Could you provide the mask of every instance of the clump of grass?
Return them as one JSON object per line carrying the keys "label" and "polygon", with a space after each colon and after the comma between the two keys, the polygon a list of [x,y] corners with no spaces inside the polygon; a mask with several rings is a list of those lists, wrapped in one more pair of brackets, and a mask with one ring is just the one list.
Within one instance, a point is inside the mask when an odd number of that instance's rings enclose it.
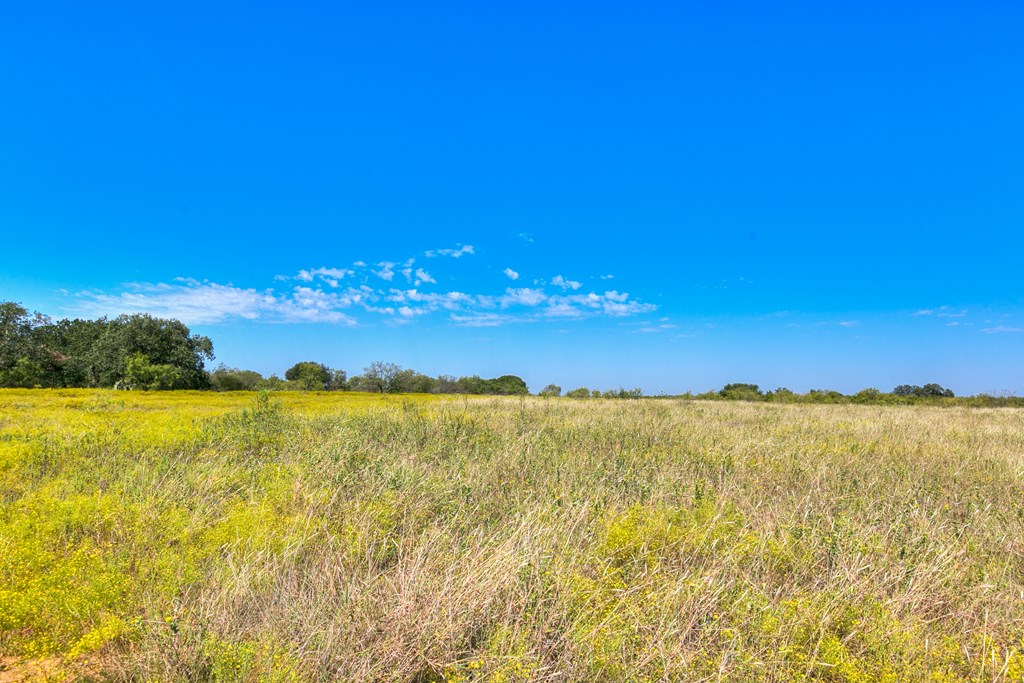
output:
{"label": "clump of grass", "polygon": [[0,652],[25,662],[56,661],[102,680],[325,681],[656,681],[660,680],[1009,681],[1024,679],[1024,534],[1024,426],[1020,411],[916,406],[790,405],[660,400],[624,402],[318,394],[251,394],[0,391]]}

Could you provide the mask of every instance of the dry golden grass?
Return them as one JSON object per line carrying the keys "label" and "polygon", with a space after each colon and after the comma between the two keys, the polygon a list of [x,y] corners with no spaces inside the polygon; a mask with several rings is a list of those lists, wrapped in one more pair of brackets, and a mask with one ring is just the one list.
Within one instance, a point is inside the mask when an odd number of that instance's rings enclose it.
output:
{"label": "dry golden grass", "polygon": [[239,681],[1022,681],[1024,673],[1024,410],[800,405],[648,400],[441,399],[334,394],[279,394],[255,403],[253,395],[3,391],[0,402],[0,652],[26,660],[57,657],[69,667],[87,658],[97,679]]}

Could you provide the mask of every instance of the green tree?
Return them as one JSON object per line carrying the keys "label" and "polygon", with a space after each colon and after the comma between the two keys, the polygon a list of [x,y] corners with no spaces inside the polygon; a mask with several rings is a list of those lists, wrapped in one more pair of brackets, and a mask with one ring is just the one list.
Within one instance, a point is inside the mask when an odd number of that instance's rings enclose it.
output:
{"label": "green tree", "polygon": [[486,393],[501,395],[527,395],[529,392],[527,384],[520,377],[513,375],[505,375],[500,377],[486,381]]}
{"label": "green tree", "polygon": [[573,398],[590,398],[591,394],[591,390],[585,387],[581,387],[569,391],[566,393],[566,397]]}
{"label": "green tree", "polygon": [[41,345],[47,349],[56,363],[57,376],[56,385],[68,387],[91,387],[100,385],[97,364],[97,358],[93,351],[94,347],[110,323],[104,318],[98,320],[65,319],[40,327],[36,333]]}
{"label": "green tree", "polygon": [[222,363],[210,374],[210,380],[211,388],[217,391],[250,391],[257,390],[266,381],[261,374],[254,371],[228,367]]}
{"label": "green tree", "polygon": [[325,365],[312,361],[298,362],[285,372],[285,379],[293,382],[302,389],[308,391],[320,391],[328,389],[333,379],[333,372]]}
{"label": "green tree", "polygon": [[126,359],[125,366],[125,375],[122,382],[125,388],[147,390],[169,390],[177,388],[181,380],[181,372],[179,368],[169,364],[152,364],[144,354],[134,354]]}
{"label": "green tree", "polygon": [[743,400],[756,401],[764,399],[764,394],[756,384],[740,383],[728,383],[718,392],[721,397],[732,400]]}
{"label": "green tree", "polygon": [[562,391],[561,387],[557,385],[553,384],[549,384],[540,391],[538,395],[545,397],[557,397],[561,395]]}
{"label": "green tree", "polygon": [[0,386],[22,387],[45,386],[53,386],[59,382],[60,355],[52,352],[41,343],[39,330],[49,324],[49,320],[39,313],[31,313],[19,304],[12,302],[1,302],[0,307]]}
{"label": "green tree", "polygon": [[434,393],[437,389],[438,381],[424,374],[415,371],[411,369],[402,369],[394,378],[392,382],[391,391],[398,393]]}
{"label": "green tree", "polygon": [[344,391],[348,389],[347,372],[343,370],[336,369],[331,371],[331,378],[328,387],[329,390],[336,391]]}
{"label": "green tree", "polygon": [[17,388],[29,388],[42,387],[47,380],[47,373],[41,365],[32,361],[25,357],[20,357],[15,362],[13,367],[0,369],[0,387]]}
{"label": "green tree", "polygon": [[208,337],[191,334],[189,328],[181,322],[173,319],[161,319],[145,314],[121,315],[109,322],[89,350],[87,362],[93,371],[95,383],[100,386],[112,386],[119,381],[126,380],[127,359],[142,354],[151,365],[166,365],[176,368],[178,373],[174,389],[200,389],[209,387],[209,377],[205,370],[205,361],[213,359],[213,344]]}
{"label": "green tree", "polygon": [[398,364],[381,361],[375,361],[365,368],[362,377],[362,384],[371,390],[380,393],[389,393],[395,391],[395,381],[402,369]]}

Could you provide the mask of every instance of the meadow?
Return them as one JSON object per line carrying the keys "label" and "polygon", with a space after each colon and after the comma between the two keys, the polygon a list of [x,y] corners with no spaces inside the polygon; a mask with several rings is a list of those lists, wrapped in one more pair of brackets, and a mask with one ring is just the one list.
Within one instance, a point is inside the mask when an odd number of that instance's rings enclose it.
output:
{"label": "meadow", "polygon": [[1024,681],[1024,410],[923,406],[797,405],[724,401],[486,398],[283,392],[274,394],[3,389],[0,405],[0,680],[191,681],[379,681],[415,683],[489,681]]}

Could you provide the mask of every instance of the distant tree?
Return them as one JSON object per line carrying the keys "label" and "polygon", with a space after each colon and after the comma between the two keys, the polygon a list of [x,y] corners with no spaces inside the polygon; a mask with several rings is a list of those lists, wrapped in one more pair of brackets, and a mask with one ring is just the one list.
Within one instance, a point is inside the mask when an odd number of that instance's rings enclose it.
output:
{"label": "distant tree", "polygon": [[476,375],[458,378],[455,383],[456,393],[471,394],[484,394],[488,393],[487,381]]}
{"label": "distant tree", "polygon": [[334,391],[344,391],[348,389],[347,382],[347,374],[345,370],[336,370],[331,370],[331,378],[329,384],[328,389]]}
{"label": "distant tree", "polygon": [[486,380],[485,393],[501,395],[527,395],[529,392],[527,384],[520,377],[513,375],[505,375],[491,380]]}
{"label": "distant tree", "polygon": [[265,381],[262,375],[258,372],[229,367],[221,363],[210,375],[210,382],[211,388],[217,391],[252,391],[258,389]]}
{"label": "distant tree", "polygon": [[391,391],[395,393],[434,393],[437,387],[438,381],[426,375],[411,369],[403,369],[396,375],[392,381]]}
{"label": "distant tree", "polygon": [[764,399],[764,394],[756,384],[740,383],[731,383],[726,385],[718,392],[721,397],[732,400],[753,400],[755,401]]}
{"label": "distant tree", "polygon": [[842,401],[846,397],[841,393],[835,390],[821,389],[816,389],[809,391],[807,397],[809,401],[819,403],[837,403]]}
{"label": "distant tree", "polygon": [[348,391],[357,392],[379,392],[379,388],[361,375],[354,375],[356,376],[349,377],[346,384]]}
{"label": "distant tree", "polygon": [[561,387],[557,385],[553,384],[549,384],[540,391],[538,395],[545,397],[557,397],[561,395],[562,391]]}
{"label": "distant tree", "polygon": [[394,391],[395,381],[402,369],[398,364],[379,361],[375,361],[365,368],[362,376],[363,384],[368,387],[372,387],[375,392],[382,393],[389,393]]}
{"label": "distant tree", "polygon": [[892,393],[897,396],[904,397],[935,398],[953,398],[954,394],[951,390],[943,388],[940,384],[931,383],[923,386],[911,385],[900,385],[894,388]]}
{"label": "distant tree", "polygon": [[285,372],[285,379],[296,384],[301,389],[307,391],[320,391],[327,390],[333,378],[333,374],[330,368],[323,364],[311,361],[303,361],[295,364]]}
{"label": "distant tree", "polygon": [[272,374],[258,384],[256,388],[259,390],[278,391],[287,389],[289,383],[275,374]]}
{"label": "distant tree", "polygon": [[938,384],[932,383],[924,385],[921,389],[921,395],[927,397],[933,397],[954,398],[954,393],[950,390],[945,388]]}
{"label": "distant tree", "polygon": [[458,393],[458,380],[455,376],[442,374],[437,377],[435,381],[435,393],[448,394]]}
{"label": "distant tree", "polygon": [[853,395],[852,398],[855,402],[862,403],[867,403],[879,401],[883,395],[877,388],[865,388]]}
{"label": "distant tree", "polygon": [[581,387],[567,392],[565,397],[574,398],[588,398],[591,396],[591,392],[589,388]]}

